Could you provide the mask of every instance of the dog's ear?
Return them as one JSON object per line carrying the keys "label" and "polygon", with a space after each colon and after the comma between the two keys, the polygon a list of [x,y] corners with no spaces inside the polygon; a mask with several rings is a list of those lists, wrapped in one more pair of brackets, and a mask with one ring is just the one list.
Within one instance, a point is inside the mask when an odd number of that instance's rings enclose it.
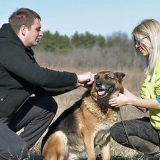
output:
{"label": "dog's ear", "polygon": [[84,87],[90,90],[92,87],[93,83],[91,84],[84,84]]}
{"label": "dog's ear", "polygon": [[114,73],[117,78],[118,78],[121,83],[122,81],[125,76],[125,74],[121,72],[116,72]]}

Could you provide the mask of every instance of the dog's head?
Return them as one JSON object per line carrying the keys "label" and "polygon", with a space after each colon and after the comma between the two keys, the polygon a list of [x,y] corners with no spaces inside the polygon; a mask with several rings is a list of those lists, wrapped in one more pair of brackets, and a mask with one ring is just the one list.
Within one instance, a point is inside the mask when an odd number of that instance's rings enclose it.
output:
{"label": "dog's head", "polygon": [[100,107],[105,108],[108,106],[108,101],[109,99],[114,97],[118,95],[119,93],[123,93],[123,88],[122,84],[123,76],[124,78],[125,74],[120,72],[104,71],[101,71],[95,75],[95,79],[93,85],[92,83],[91,94],[92,98],[97,102]]}

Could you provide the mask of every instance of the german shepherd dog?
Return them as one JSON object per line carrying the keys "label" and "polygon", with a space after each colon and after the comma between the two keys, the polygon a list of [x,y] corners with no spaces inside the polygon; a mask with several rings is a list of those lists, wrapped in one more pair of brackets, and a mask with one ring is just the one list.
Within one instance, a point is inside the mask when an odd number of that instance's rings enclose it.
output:
{"label": "german shepherd dog", "polygon": [[91,160],[96,160],[97,155],[101,154],[102,160],[110,160],[110,149],[109,145],[110,139],[110,128],[118,119],[118,108],[111,108],[108,102],[110,98],[112,98],[123,92],[122,80],[125,75],[124,73],[108,71],[101,71],[95,75],[95,80],[92,85],[90,89],[87,90],[79,101],[77,101],[74,105],[67,109],[58,117],[56,121],[51,124],[47,133],[44,137],[42,141],[42,156],[44,160],[82,160],[86,159]]}

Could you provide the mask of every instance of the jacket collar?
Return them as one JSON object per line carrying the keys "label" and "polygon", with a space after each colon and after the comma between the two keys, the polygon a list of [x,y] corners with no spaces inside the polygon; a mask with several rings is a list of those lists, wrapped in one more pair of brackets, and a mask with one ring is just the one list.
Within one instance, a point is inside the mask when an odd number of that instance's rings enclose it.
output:
{"label": "jacket collar", "polygon": [[12,27],[9,23],[5,23],[5,25],[4,23],[0,29],[0,39],[3,38],[10,40],[16,41],[17,42],[21,45],[22,45],[26,52],[26,53],[32,57],[34,56],[34,53],[32,49],[30,48],[32,47],[25,47],[21,40],[20,39],[15,32]]}

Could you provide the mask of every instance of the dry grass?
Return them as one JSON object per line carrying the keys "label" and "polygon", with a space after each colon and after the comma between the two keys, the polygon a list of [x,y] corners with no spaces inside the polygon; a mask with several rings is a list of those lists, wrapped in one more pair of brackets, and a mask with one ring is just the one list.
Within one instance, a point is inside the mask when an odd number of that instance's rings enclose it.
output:
{"label": "dry grass", "polygon": [[[100,51],[95,49],[93,50],[78,49],[78,50],[73,51],[69,54],[65,55],[55,55],[48,53],[49,54],[40,53],[36,55],[38,61],[42,66],[54,69],[55,70],[65,70],[78,73],[85,73],[83,72],[91,71],[95,73],[104,70],[120,71],[125,73],[127,75],[124,79],[124,86],[137,95],[139,95],[141,85],[143,81],[144,77],[143,71],[137,64],[136,59],[133,54],[111,53],[109,54],[106,50]],[[148,159],[137,152],[133,150],[129,149],[118,144],[112,140],[111,150],[112,160],[141,160]],[[76,101],[80,98],[85,89],[83,88],[78,88],[78,89],[62,95],[55,97],[55,98],[59,105],[58,112],[56,116],[53,121],[57,118],[62,111],[68,107],[69,107]],[[134,107],[132,106],[121,107],[121,116],[118,120],[122,120],[140,117],[144,116],[144,114]],[[40,160],[40,144],[42,136],[36,144],[31,150],[30,155],[30,159]]]}

